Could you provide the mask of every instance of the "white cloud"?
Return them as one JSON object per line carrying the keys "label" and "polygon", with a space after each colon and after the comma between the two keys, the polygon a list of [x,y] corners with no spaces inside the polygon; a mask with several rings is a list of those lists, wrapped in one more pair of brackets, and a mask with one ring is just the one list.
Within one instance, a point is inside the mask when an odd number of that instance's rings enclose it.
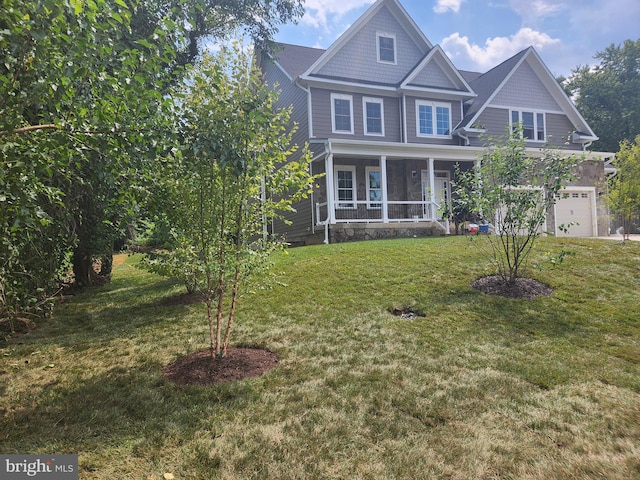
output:
{"label": "white cloud", "polygon": [[459,12],[461,5],[464,0],[438,0],[436,4],[433,9],[434,12],[440,14],[450,11],[457,13]]}
{"label": "white cloud", "polygon": [[316,28],[321,28],[328,29],[334,20],[343,16],[349,12],[372,4],[376,0],[305,0],[305,13],[302,19],[302,22]]}
{"label": "white cloud", "polygon": [[551,15],[557,14],[566,7],[557,2],[549,0],[510,0],[509,2],[511,7],[516,13],[522,17],[525,23],[536,23],[538,20]]}
{"label": "white cloud", "polygon": [[471,43],[468,37],[462,36],[457,32],[443,39],[442,47],[459,68],[474,69],[485,71],[493,67],[527,47],[532,46],[540,51],[549,46],[560,44],[560,40],[551,38],[548,34],[535,31],[530,28],[526,27],[520,29],[516,34],[509,37],[496,37],[487,39],[484,46]]}

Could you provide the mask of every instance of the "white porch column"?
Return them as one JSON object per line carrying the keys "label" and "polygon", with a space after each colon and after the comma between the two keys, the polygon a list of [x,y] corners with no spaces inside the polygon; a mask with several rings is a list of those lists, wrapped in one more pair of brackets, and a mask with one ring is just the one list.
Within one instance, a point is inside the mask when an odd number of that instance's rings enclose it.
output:
{"label": "white porch column", "polygon": [[430,203],[430,210],[431,220],[437,220],[437,213],[435,205],[435,183],[434,162],[434,158],[428,158],[429,169],[428,167],[429,175],[429,185],[430,191],[429,195]]}
{"label": "white porch column", "polygon": [[381,181],[382,210],[382,219],[383,223],[389,223],[388,212],[388,204],[387,173],[387,169],[386,156],[380,156]]}
{"label": "white porch column", "polygon": [[327,199],[328,219],[328,224],[335,224],[335,215],[334,180],[334,173],[333,154],[330,154],[325,157],[326,186]]}
{"label": "white porch column", "polygon": [[[482,180],[481,175],[480,177],[480,172],[482,160],[478,159],[474,161],[474,162],[476,181],[480,184],[481,184]],[[482,217],[484,212],[480,211],[478,212],[480,216],[481,217]],[[497,229],[498,221],[497,223],[497,218],[496,216],[496,220],[494,224]],[[479,185],[480,187],[482,189],[482,185]],[[497,215],[497,211],[496,214]]]}

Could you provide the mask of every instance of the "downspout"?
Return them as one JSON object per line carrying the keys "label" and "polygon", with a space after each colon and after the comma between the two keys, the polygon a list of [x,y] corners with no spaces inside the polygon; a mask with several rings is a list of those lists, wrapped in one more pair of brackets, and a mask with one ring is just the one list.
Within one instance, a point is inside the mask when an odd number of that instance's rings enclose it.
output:
{"label": "downspout", "polygon": [[401,108],[402,130],[402,143],[408,143],[407,127],[406,100],[406,94],[403,93],[402,98]]}
{"label": "downspout", "polygon": [[300,77],[297,78],[294,84],[304,91],[307,95],[307,110],[308,120],[307,118],[308,126],[308,139],[314,138],[313,130],[312,117],[312,105],[310,87],[303,86],[300,82]]}
{"label": "downspout", "polygon": [[462,132],[465,130],[461,130],[457,132],[457,135],[465,141],[465,145],[463,146],[468,146],[470,145],[470,141],[468,135],[464,135]]}

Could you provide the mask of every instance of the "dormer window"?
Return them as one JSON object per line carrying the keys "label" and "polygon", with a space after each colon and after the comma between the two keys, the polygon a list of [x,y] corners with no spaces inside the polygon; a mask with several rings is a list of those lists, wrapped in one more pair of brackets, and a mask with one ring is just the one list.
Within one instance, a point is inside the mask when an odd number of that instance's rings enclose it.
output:
{"label": "dormer window", "polygon": [[381,33],[376,33],[377,43],[377,59],[379,63],[396,64],[396,40],[395,35],[391,34]]}

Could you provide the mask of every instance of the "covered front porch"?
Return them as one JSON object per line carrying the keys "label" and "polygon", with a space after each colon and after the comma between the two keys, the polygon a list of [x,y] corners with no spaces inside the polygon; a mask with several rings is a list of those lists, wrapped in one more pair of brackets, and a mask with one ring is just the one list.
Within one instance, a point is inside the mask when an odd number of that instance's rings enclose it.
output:
{"label": "covered front porch", "polygon": [[313,166],[314,173],[324,173],[324,179],[314,197],[314,220],[317,230],[324,229],[325,242],[413,236],[444,235],[450,232],[449,220],[451,208],[451,182],[454,178],[455,164],[459,164],[462,168],[471,168],[478,154],[475,148],[431,145],[367,143],[343,140],[338,142],[328,141],[325,145],[325,153],[318,156]]}

